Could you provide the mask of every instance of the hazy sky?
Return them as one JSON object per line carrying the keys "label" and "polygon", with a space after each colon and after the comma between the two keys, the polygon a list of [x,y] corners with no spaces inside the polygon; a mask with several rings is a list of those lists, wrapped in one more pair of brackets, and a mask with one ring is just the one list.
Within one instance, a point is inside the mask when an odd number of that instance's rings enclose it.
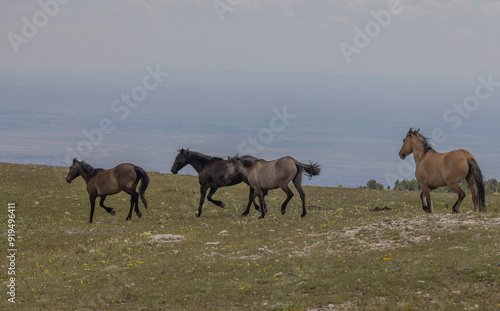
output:
{"label": "hazy sky", "polygon": [[[12,0],[0,2],[0,69],[39,68],[89,70],[135,70],[157,64],[169,69],[301,72],[356,73],[399,75],[432,74],[476,77],[480,74],[500,72],[500,41],[497,36],[500,25],[500,1],[451,0],[447,1],[423,0],[331,0],[135,0],[125,1]],[[342,42],[358,50],[350,54],[350,64],[341,49]],[[39,3],[46,3],[45,8]]]}
{"label": "hazy sky", "polygon": [[[447,1],[423,0],[143,0],[117,1],[37,0],[0,1],[0,160],[9,161],[47,157],[48,164],[68,158],[68,148],[76,148],[87,139],[85,133],[96,128],[104,116],[115,120],[117,131],[106,135],[103,143],[81,157],[108,166],[118,160],[110,151],[123,150],[124,161],[161,162],[165,171],[178,148],[187,147],[218,155],[237,152],[237,145],[267,126],[274,116],[272,110],[285,107],[300,117],[266,148],[261,157],[269,159],[289,153],[308,161],[315,146],[325,149],[315,160],[322,162],[325,177],[333,178],[333,184],[363,184],[367,179],[387,180],[385,173],[411,178],[414,172],[401,173],[402,163],[397,156],[401,141],[410,126],[422,129],[431,138],[444,131],[448,138],[433,142],[440,152],[467,147],[476,155],[487,178],[500,176],[498,129],[500,86],[500,1],[451,0]],[[123,143],[124,137],[138,131],[153,141],[141,140],[148,153],[129,154],[130,146]],[[128,116],[121,114],[126,109],[123,94],[143,95],[146,100]],[[191,137],[183,136],[184,127],[173,133],[169,125],[189,126]],[[159,69],[172,75],[150,79],[151,71]],[[168,80],[153,91],[148,87],[163,79]],[[237,128],[230,140],[224,132],[231,128]],[[309,148],[297,148],[302,140]]]}

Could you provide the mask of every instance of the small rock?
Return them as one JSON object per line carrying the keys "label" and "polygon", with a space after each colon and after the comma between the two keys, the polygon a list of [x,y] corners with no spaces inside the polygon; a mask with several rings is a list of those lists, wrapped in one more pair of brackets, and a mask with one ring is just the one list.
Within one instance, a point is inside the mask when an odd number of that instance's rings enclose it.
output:
{"label": "small rock", "polygon": [[152,242],[164,243],[167,242],[179,242],[185,240],[185,237],[181,235],[165,234],[160,234],[156,235],[153,235],[148,237],[151,241]]}
{"label": "small rock", "polygon": [[221,243],[219,242],[209,242],[205,243],[205,245],[217,245]]}

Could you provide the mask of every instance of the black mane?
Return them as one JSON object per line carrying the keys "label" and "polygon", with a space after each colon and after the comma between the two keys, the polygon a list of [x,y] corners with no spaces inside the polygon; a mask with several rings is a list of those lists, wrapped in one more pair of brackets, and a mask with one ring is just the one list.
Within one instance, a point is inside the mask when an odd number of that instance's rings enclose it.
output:
{"label": "black mane", "polygon": [[97,169],[93,167],[89,164],[83,161],[80,162],[80,165],[81,169],[90,176],[96,175],[95,174],[99,171],[103,169],[97,168]]}
{"label": "black mane", "polygon": [[432,146],[429,142],[427,138],[420,133],[418,129],[417,131],[413,131],[413,134],[415,134],[422,144],[422,146],[424,150],[424,154],[428,152],[429,151],[435,151]]}
{"label": "black mane", "polygon": [[184,150],[185,154],[185,156],[189,159],[193,161],[200,162],[204,164],[210,163],[218,161],[222,161],[223,159],[219,157],[214,157],[207,155],[194,151]]}

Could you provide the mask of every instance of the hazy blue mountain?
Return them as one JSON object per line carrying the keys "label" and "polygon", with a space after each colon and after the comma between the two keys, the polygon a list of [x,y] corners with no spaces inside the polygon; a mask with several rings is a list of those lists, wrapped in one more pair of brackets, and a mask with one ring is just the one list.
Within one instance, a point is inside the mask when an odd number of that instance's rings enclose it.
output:
{"label": "hazy blue mountain", "polygon": [[[402,174],[398,152],[405,134],[410,127],[421,128],[421,132],[430,137],[435,129],[440,128],[448,138],[434,147],[439,151],[466,148],[475,154],[487,178],[500,178],[500,166],[497,160],[500,149],[497,120],[500,110],[500,92],[494,92],[466,117],[454,111],[454,104],[462,104],[465,98],[473,96],[478,82],[477,78],[451,79],[444,77],[391,77],[287,73],[213,72],[169,71],[170,75],[154,89],[147,92],[147,97],[132,108],[122,102],[122,94],[130,95],[134,88],[140,87],[147,70],[131,72],[0,72],[0,161],[54,165],[67,165],[68,156],[75,154],[93,165],[108,168],[122,162],[133,162],[151,170],[169,172],[178,148],[190,148],[210,155],[225,156],[254,150],[256,156],[269,159],[290,155],[303,162],[319,162],[323,169],[320,177],[307,180],[307,184],[357,186],[373,179],[387,185],[389,176],[413,177],[413,172]],[[110,133],[96,134],[102,121],[114,128]]]}

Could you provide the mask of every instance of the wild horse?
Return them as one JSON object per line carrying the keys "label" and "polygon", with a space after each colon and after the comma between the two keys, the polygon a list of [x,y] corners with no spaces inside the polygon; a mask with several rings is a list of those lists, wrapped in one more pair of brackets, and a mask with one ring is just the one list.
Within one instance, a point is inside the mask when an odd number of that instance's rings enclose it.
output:
{"label": "wild horse", "polygon": [[[213,200],[212,197],[218,188],[235,185],[244,182],[248,184],[248,182],[246,178],[240,174],[236,174],[229,180],[223,180],[227,161],[219,157],[214,157],[186,149],[181,149],[176,157],[171,169],[172,174],[176,174],[184,167],[189,164],[199,173],[200,193],[200,198],[198,211],[196,215],[197,217],[201,216],[203,204],[206,196],[209,201],[218,206],[225,208],[225,204],[222,202],[217,200]],[[241,215],[247,215],[252,202],[251,198],[252,198],[254,192],[253,188],[250,188],[249,200],[246,211]],[[255,158],[251,156],[243,156],[246,158]],[[210,187],[208,195],[206,193]],[[260,207],[256,206],[256,210]]]}
{"label": "wild horse", "polygon": [[[258,195],[261,206],[261,218],[265,218],[266,205],[264,199],[264,191],[280,188],[287,194],[287,199],[283,202],[280,213],[285,214],[287,205],[292,198],[293,194],[288,185],[291,180],[298,191],[302,201],[303,211],[301,217],[306,216],[305,198],[305,194],[301,186],[302,178],[303,173],[310,178],[320,174],[320,166],[316,163],[304,164],[289,156],[283,157],[272,161],[268,161],[257,159],[250,159],[236,156],[232,158],[228,157],[226,171],[224,178],[226,180],[239,173],[246,177],[250,185],[255,191],[252,200]],[[248,213],[248,209],[244,212]]]}
{"label": "wild horse", "polygon": [[[135,205],[135,212],[140,219],[143,214],[139,211],[138,204],[138,198],[140,197],[147,210],[147,202],[144,195],[149,183],[149,178],[146,172],[141,168],[130,163],[122,163],[111,169],[106,170],[102,169],[96,169],[82,160],[81,162],[74,158],[73,163],[70,167],[66,180],[70,184],[77,176],[82,176],[86,183],[90,201],[91,209],[89,222],[92,223],[95,205],[95,201],[97,197],[101,197],[99,205],[109,213],[114,216],[115,212],[113,208],[107,207],[103,204],[107,195],[112,195],[123,191],[131,195],[130,210],[126,220],[132,219],[132,210]],[[138,194],[136,188],[140,180],[141,182]]]}
{"label": "wild horse", "polygon": [[475,211],[486,211],[485,202],[485,193],[482,173],[474,157],[471,153],[464,149],[456,150],[446,153],[439,153],[434,150],[426,138],[417,130],[410,129],[403,141],[403,145],[399,153],[400,159],[405,159],[409,154],[413,153],[416,166],[415,176],[422,189],[421,198],[424,211],[429,213],[433,213],[433,205],[431,199],[430,192],[438,187],[449,186],[458,195],[458,199],[452,209],[453,213],[458,213],[462,201],[466,195],[459,185],[460,181],[466,179],[471,192]]}

